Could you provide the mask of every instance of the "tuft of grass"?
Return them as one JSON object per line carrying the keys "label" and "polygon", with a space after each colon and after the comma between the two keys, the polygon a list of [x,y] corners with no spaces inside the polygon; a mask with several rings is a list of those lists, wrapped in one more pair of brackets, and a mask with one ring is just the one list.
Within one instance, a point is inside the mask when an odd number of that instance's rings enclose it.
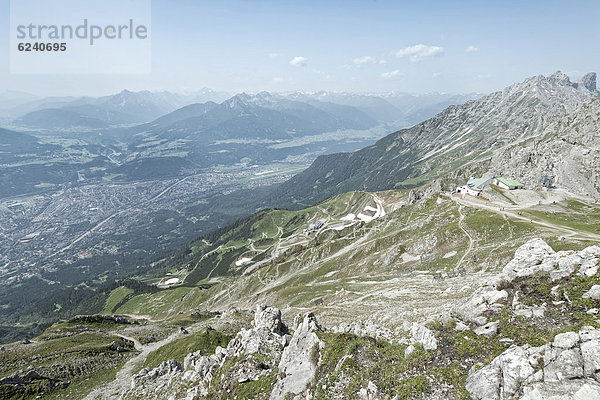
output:
{"label": "tuft of grass", "polygon": [[226,335],[212,329],[206,329],[205,331],[199,332],[182,337],[182,338],[169,343],[161,347],[155,351],[149,354],[141,368],[153,368],[157,367],[163,362],[167,360],[172,359],[183,363],[185,356],[190,353],[201,350],[204,355],[213,354],[217,346],[226,347],[231,339],[231,336]]}
{"label": "tuft of grass", "polygon": [[339,382],[343,382],[342,386],[346,396],[350,397],[362,388],[367,386],[369,381],[373,382],[383,394],[391,397],[405,399],[429,393],[431,389],[429,381],[425,376],[426,368],[432,359],[431,355],[418,346],[416,351],[411,354],[408,358],[404,356],[405,345],[392,344],[385,341],[348,334],[321,333],[318,335],[325,343],[313,383],[315,394],[315,399],[326,399],[331,398],[334,389]]}

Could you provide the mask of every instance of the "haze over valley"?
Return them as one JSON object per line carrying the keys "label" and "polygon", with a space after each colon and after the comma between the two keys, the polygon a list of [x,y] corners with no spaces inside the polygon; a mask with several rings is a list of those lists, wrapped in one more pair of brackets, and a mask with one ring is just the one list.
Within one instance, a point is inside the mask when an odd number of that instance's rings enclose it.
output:
{"label": "haze over valley", "polygon": [[[443,109],[450,102],[471,100],[479,95],[450,96],[446,95],[413,96],[405,94],[387,95],[405,107],[405,112],[380,97],[327,92],[280,95],[263,92],[254,95],[238,94],[218,103],[226,94],[204,89],[194,95],[124,91],[116,95],[102,98],[61,99],[57,98],[31,100],[32,96],[7,92],[3,98],[27,102],[4,111],[13,118],[1,132],[3,140],[0,212],[3,295],[8,306],[3,308],[3,324],[28,324],[48,318],[30,311],[40,306],[36,301],[28,307],[10,301],[14,291],[21,292],[24,286],[41,295],[38,301],[53,306],[47,301],[49,292],[61,299],[72,288],[85,282],[93,286],[104,283],[107,278],[127,277],[186,242],[262,207],[260,197],[261,189],[280,183],[306,168],[319,155],[342,151],[352,151],[373,143],[392,129]],[[248,202],[249,193],[256,198]],[[58,316],[51,314],[49,322]]]}

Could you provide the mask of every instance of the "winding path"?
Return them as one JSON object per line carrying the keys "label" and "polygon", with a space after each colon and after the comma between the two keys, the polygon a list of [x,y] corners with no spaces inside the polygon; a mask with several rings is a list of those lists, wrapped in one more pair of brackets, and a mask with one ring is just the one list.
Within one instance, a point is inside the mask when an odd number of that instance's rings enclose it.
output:
{"label": "winding path", "polygon": [[502,215],[511,217],[523,221],[528,222],[551,229],[560,231],[565,233],[565,236],[596,241],[600,241],[600,235],[585,231],[578,230],[561,225],[539,220],[526,216],[520,215],[518,211],[521,210],[527,210],[527,207],[504,207],[491,203],[490,205],[481,203],[475,200],[470,200],[466,198],[460,198],[449,193],[448,197],[460,205],[464,205],[470,207],[490,211]]}
{"label": "winding path", "polygon": [[461,258],[458,263],[455,269],[459,269],[467,255],[472,251],[474,241],[472,237],[469,232],[468,232],[464,226],[464,219],[465,217],[463,213],[462,214],[462,209],[463,205],[459,203],[458,208],[459,216],[459,220],[458,224],[461,230],[468,236],[469,240],[469,246],[467,250]]}

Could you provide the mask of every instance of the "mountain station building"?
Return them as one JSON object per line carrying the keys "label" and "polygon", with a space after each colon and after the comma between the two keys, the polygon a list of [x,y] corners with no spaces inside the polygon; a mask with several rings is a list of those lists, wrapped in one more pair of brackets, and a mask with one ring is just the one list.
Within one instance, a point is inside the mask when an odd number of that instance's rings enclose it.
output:
{"label": "mountain station building", "polygon": [[456,193],[468,194],[472,196],[479,196],[485,187],[491,184],[493,184],[505,189],[513,190],[516,189],[523,189],[524,185],[518,181],[502,177],[487,177],[475,178],[471,177],[468,181],[466,185],[461,186],[457,187]]}

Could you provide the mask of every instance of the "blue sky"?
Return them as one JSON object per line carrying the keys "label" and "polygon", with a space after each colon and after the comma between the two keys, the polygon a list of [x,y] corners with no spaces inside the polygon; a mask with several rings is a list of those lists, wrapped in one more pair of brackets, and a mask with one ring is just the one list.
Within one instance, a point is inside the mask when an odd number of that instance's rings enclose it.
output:
{"label": "blue sky", "polygon": [[[190,91],[205,87],[234,92],[242,91],[339,90],[359,92],[402,91],[418,93],[435,92],[491,92],[532,75],[547,74],[560,70],[575,78],[589,71],[596,71],[600,62],[597,21],[600,9],[599,1],[367,1],[244,1],[152,0],[152,73],[135,75],[10,75],[9,70],[9,42],[7,29],[0,30],[0,47],[7,49],[0,53],[0,89],[19,90],[45,95],[97,95],[113,93],[125,89]],[[0,24],[7,26],[9,22],[9,0],[2,0]]]}

